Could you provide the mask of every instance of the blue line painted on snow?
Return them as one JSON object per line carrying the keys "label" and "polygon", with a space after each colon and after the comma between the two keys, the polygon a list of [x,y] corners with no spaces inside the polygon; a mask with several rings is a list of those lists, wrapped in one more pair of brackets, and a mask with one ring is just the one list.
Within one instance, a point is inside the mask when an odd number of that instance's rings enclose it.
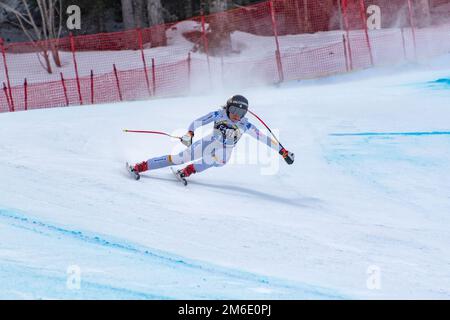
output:
{"label": "blue line painted on snow", "polygon": [[446,90],[444,91],[450,90],[450,78],[440,78],[435,80],[417,83],[411,83],[395,85],[394,87],[410,87],[426,89],[437,90]]}
{"label": "blue line painted on snow", "polygon": [[434,81],[430,81],[426,83],[433,87],[437,87],[446,89],[450,89],[450,78],[441,78]]}
{"label": "blue line painted on snow", "polygon": [[[39,299],[43,297],[46,299],[92,299],[97,297],[108,300],[113,299],[120,299],[171,300],[175,298],[150,293],[93,282],[83,279],[82,283],[83,291],[79,290],[69,290],[60,285],[65,284],[68,278],[52,274],[46,274],[37,268],[16,264],[2,262],[0,265],[0,279],[2,286],[2,291],[0,294],[0,298],[14,299],[18,298],[35,299]],[[26,296],[20,296],[20,292],[24,292]],[[58,289],[55,294],[55,287]],[[41,285],[45,282],[45,286]]]}
{"label": "blue line painted on snow", "polygon": [[[66,238],[94,245],[98,245],[109,250],[114,249],[140,256],[148,259],[149,266],[153,266],[164,272],[175,275],[179,278],[185,276],[194,276],[200,279],[208,279],[220,286],[228,285],[228,293],[222,298],[230,298],[231,290],[241,290],[250,285],[258,285],[276,290],[283,289],[283,298],[294,297],[299,298],[344,299],[345,297],[334,290],[306,284],[292,282],[287,280],[264,276],[240,270],[217,266],[204,262],[187,259],[173,254],[154,249],[144,247],[141,245],[128,243],[122,240],[89,232],[69,229],[51,224],[15,211],[0,209],[0,218],[5,221],[11,226],[30,231],[41,235],[64,240]],[[160,294],[128,291],[142,298],[158,297]],[[217,297],[207,292],[205,298]],[[230,283],[235,283],[239,283],[230,288]],[[168,297],[160,295],[163,299]],[[113,290],[121,290],[119,287]]]}
{"label": "blue line painted on snow", "polygon": [[439,79],[433,82],[437,83],[443,83],[449,85],[450,85],[450,78],[441,78],[443,79]]}
{"label": "blue line painted on snow", "polygon": [[421,136],[442,135],[450,135],[450,131],[432,131],[428,132],[373,132],[351,133],[333,133],[329,135],[331,136]]}
{"label": "blue line painted on snow", "polygon": [[[0,208],[0,217],[12,219],[24,223],[29,227],[30,225],[46,229],[46,230],[56,232],[56,233],[80,240],[91,243],[116,249],[127,251],[133,253],[151,257],[159,260],[163,263],[166,263],[182,265],[189,268],[203,269],[207,270],[209,268],[193,262],[188,262],[186,259],[165,253],[159,252],[153,249],[143,248],[117,240],[107,239],[103,237],[85,232],[67,229],[39,221],[14,212],[2,210]],[[265,277],[257,279],[261,282],[269,282]],[[19,227],[25,227],[23,224]]]}

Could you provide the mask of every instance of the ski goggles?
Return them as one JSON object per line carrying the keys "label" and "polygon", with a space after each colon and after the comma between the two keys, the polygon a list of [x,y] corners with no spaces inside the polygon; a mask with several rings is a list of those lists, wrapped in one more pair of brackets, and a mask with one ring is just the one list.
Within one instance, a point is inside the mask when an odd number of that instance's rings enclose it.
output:
{"label": "ski goggles", "polygon": [[244,109],[234,106],[230,106],[228,109],[229,113],[232,114],[239,116],[241,118],[242,118],[246,115],[247,111],[248,110]]}

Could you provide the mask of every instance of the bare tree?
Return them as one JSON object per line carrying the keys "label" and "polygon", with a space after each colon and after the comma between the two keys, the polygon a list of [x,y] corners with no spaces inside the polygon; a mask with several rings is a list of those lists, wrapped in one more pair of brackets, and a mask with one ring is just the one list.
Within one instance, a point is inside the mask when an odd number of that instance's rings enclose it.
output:
{"label": "bare tree", "polygon": [[[212,54],[226,54],[232,52],[231,37],[231,30],[229,29],[228,18],[227,14],[217,14],[212,17],[210,21],[211,37],[210,41]],[[210,12],[213,13],[218,13],[226,11],[230,6],[230,0],[210,0],[209,4]]]}
{"label": "bare tree", "polygon": [[[51,39],[59,39],[61,34],[62,28],[62,0],[37,0],[37,3],[40,10],[42,22],[42,28],[44,36],[44,39],[48,40]],[[59,56],[58,45],[57,41],[49,41],[50,46],[54,62],[59,67],[61,67],[61,61]],[[60,17],[56,22],[57,15]]]}
{"label": "bare tree", "polygon": [[134,16],[133,9],[133,0],[121,0],[122,10],[122,15],[123,19],[124,27],[125,30],[129,30],[135,28]]}
{"label": "bare tree", "polygon": [[[10,18],[11,12],[5,9],[4,7],[0,6],[0,24],[7,22],[8,22],[9,18]],[[20,4],[19,0],[2,0],[3,3],[16,10],[20,10],[20,8],[21,4]]]}
{"label": "bare tree", "polygon": [[20,6],[14,1],[15,6],[12,6],[5,2],[0,3],[0,7],[15,15],[18,23],[24,33],[28,38],[38,49],[39,54],[44,58],[44,64],[39,60],[48,73],[52,73],[52,69],[49,56],[49,50],[57,67],[61,67],[61,63],[58,50],[58,40],[60,37],[62,29],[62,0],[36,0],[39,13],[37,19],[33,14],[31,8],[27,0],[21,0]]}
{"label": "bare tree", "polygon": [[147,0],[147,8],[149,24],[150,26],[154,26],[152,29],[152,45],[153,47],[157,46],[161,46],[166,44],[165,26],[162,24],[164,23],[163,10],[161,3],[161,0]]}
{"label": "bare tree", "polygon": [[144,0],[133,0],[134,13],[134,17],[135,25],[137,28],[142,28],[146,26],[145,19],[145,5]]}

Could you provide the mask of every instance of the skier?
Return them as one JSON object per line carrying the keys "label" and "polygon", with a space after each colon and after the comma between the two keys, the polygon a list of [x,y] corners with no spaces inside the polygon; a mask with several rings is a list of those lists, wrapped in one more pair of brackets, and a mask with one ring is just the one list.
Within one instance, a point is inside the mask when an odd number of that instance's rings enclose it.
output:
{"label": "skier", "polygon": [[[263,142],[276,151],[282,156],[289,165],[294,162],[294,154],[285,149],[277,142],[263,134],[252,124],[248,120],[245,116],[248,110],[248,100],[244,97],[240,95],[235,95],[228,100],[225,106],[218,110],[210,113],[196,120],[189,126],[188,131],[181,139],[181,142],[188,148],[176,155],[166,155],[147,160],[129,167],[129,169],[136,179],[140,178],[139,174],[148,170],[153,170],[194,161],[183,169],[174,172],[180,180],[187,184],[185,179],[192,174],[201,172],[212,167],[219,167],[225,165],[231,157],[232,151],[242,135],[242,133],[247,133],[259,141]],[[213,133],[192,144],[195,130],[199,127],[210,123],[214,121],[214,128]]]}

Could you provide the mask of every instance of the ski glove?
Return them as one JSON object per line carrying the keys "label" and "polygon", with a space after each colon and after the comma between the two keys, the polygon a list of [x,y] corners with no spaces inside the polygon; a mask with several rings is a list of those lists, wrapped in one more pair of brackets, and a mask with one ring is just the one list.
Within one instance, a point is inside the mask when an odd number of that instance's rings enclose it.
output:
{"label": "ski glove", "polygon": [[190,147],[192,144],[192,142],[194,134],[192,131],[190,131],[185,134],[185,135],[181,137],[181,143],[185,145],[186,147]]}
{"label": "ski glove", "polygon": [[283,148],[279,151],[279,153],[289,165],[293,164],[295,156],[294,153],[290,152],[287,150]]}

